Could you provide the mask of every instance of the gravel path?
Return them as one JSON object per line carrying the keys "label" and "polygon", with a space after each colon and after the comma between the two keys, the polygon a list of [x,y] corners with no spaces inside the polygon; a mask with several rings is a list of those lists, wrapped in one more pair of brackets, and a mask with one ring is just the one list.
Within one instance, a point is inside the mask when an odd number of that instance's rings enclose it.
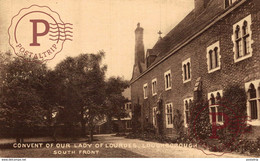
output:
{"label": "gravel path", "polygon": [[[97,136],[100,141],[108,144],[108,146],[110,142],[111,146],[121,146],[120,148],[122,148],[122,146],[127,146],[128,147],[123,147],[123,149],[148,157],[157,158],[247,158],[250,156],[246,156],[237,154],[225,153],[226,154],[214,152],[215,155],[206,155],[212,153],[209,151],[204,151],[208,154],[203,153],[201,150],[194,148],[181,147],[176,144],[165,144],[134,139],[129,139],[122,137],[115,137],[107,135],[100,135],[98,136]],[[135,145],[135,147],[130,147],[131,145]]]}
{"label": "gravel path", "polygon": [[[122,137],[115,137],[110,134],[105,135],[94,135],[99,141],[92,142],[95,144],[103,144],[102,148],[99,149],[100,153],[97,155],[81,155],[77,154],[69,155],[56,155],[52,154],[55,148],[48,149],[44,148],[40,149],[0,149],[0,157],[38,157],[42,158],[51,157],[92,157],[96,158],[100,157],[107,158],[113,157],[117,158],[128,157],[137,158],[141,157],[158,158],[252,158],[249,156],[247,156],[236,154],[227,153],[221,156],[222,153],[218,153],[214,152],[215,155],[211,155],[207,155],[200,150],[196,148],[181,147],[176,144],[165,144],[147,141],[136,139],[129,139]],[[25,139],[26,142],[49,142],[53,140],[50,138],[33,138],[29,139]],[[8,143],[12,143],[16,140],[12,139],[0,139],[0,144]],[[71,149],[63,149],[66,150],[79,150],[81,149],[69,148]],[[81,144],[85,142],[84,140],[81,140]],[[205,151],[208,154],[213,152]],[[86,147],[80,150],[86,150]],[[98,150],[96,149],[88,149],[91,150]],[[61,148],[57,150],[62,150]]]}

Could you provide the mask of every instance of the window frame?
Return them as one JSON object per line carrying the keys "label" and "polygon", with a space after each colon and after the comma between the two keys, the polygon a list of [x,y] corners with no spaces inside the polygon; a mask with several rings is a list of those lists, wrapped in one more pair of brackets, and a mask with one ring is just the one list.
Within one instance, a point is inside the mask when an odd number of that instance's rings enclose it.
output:
{"label": "window frame", "polygon": [[[233,25],[233,33],[232,37],[233,45],[234,63],[236,63],[246,59],[252,57],[253,53],[252,45],[254,42],[252,39],[252,31],[251,27],[252,23],[252,17],[250,13],[249,15],[242,19],[238,22]],[[236,31],[237,33],[237,27],[241,28],[240,29],[240,39],[239,37],[241,44],[241,50],[238,51],[242,51],[241,55],[239,58],[238,54],[237,39]],[[244,32],[244,27],[246,21],[247,27],[247,31],[248,31],[245,35]],[[248,41],[247,44],[247,48],[245,48],[244,40]],[[248,53],[244,52],[248,50]]]}
{"label": "window frame", "polygon": [[[152,96],[158,95],[157,94],[157,89],[158,91],[157,86],[157,78],[154,78],[152,81]],[[155,86],[154,88],[154,84],[155,82]]]}
{"label": "window frame", "polygon": [[[207,61],[208,73],[212,73],[221,69],[221,61],[220,46],[220,42],[218,41],[216,42],[211,45],[207,47],[207,51],[206,55]],[[217,50],[217,54],[216,52]],[[216,66],[217,65],[219,66]]]}
{"label": "window frame", "polygon": [[[170,69],[164,73],[165,89],[165,91],[167,91],[171,89],[172,84],[172,80],[171,69]],[[165,77],[168,75],[170,75],[170,79]],[[169,79],[168,86],[167,88],[167,82]]]}
{"label": "window frame", "polygon": [[191,58],[189,58],[185,60],[182,62],[182,69],[183,83],[187,83],[187,82],[191,81],[192,74],[191,73]]}
{"label": "window frame", "polygon": [[[143,85],[143,89],[144,99],[147,99],[148,97],[148,83],[146,83]],[[146,88],[146,89],[145,90],[145,88]]]}
{"label": "window frame", "polygon": [[[190,116],[190,109],[191,105],[189,104],[191,99],[191,103],[193,103],[193,97],[189,97],[183,100],[184,106],[183,105],[184,109],[183,112],[184,110],[183,114],[184,113],[183,117],[184,115],[184,126],[187,127],[188,127],[188,123],[187,116],[186,112],[188,112]],[[188,108],[189,108],[187,111],[186,106],[186,100],[188,103]]]}
{"label": "window frame", "polygon": [[[173,128],[173,108],[173,104],[172,103],[169,103],[165,104],[165,114],[166,128]],[[171,121],[172,121],[171,123],[168,123],[168,117],[171,117]],[[172,109],[170,111],[172,112],[170,113],[169,114],[167,108],[169,107]]]}
{"label": "window frame", "polygon": [[[260,79],[259,79],[257,80],[256,80],[245,83],[245,91],[247,95],[247,116],[249,116],[249,118],[247,122],[249,124],[255,126],[260,126]],[[252,101],[252,100],[256,100],[257,110],[257,117],[259,118],[255,119],[251,119],[251,110],[250,101]],[[253,84],[256,90],[256,98],[252,99],[250,99],[249,93],[250,85]]]}
{"label": "window frame", "polygon": [[[219,93],[222,99],[223,95],[223,90],[216,90],[218,91],[209,92],[208,94],[209,108],[209,112],[212,113],[212,108],[215,108],[215,112],[218,113],[219,111],[219,106],[216,102],[216,99],[214,103],[215,104],[211,104],[211,97],[213,94],[214,98],[217,98],[217,94]],[[224,115],[222,115],[222,121],[219,121],[219,120],[218,116],[220,115],[216,115],[216,124],[218,124],[223,125],[224,123]],[[210,123],[212,124],[212,115],[209,115],[210,119]]]}

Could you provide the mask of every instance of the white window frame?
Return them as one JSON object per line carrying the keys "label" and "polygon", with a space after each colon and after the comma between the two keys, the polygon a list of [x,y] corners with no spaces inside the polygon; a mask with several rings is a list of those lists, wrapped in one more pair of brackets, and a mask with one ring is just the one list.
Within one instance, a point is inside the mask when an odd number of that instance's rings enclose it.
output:
{"label": "white window frame", "polygon": [[[189,58],[185,60],[182,62],[182,68],[183,82],[184,83],[191,81],[191,76],[192,78],[191,71],[191,59]],[[188,66],[187,66],[189,62],[190,66],[189,71],[188,70]],[[185,74],[184,65],[186,65],[186,72]],[[190,73],[190,77],[188,79],[188,73]],[[187,78],[185,80],[185,76],[186,74]]]}
{"label": "white window frame", "polygon": [[148,97],[148,83],[146,83],[143,85],[143,89],[144,99],[147,99]]}
{"label": "white window frame", "polygon": [[193,101],[193,97],[188,97],[190,98],[187,98],[183,100],[184,106],[184,111],[183,109],[184,113],[184,116],[183,114],[184,118],[184,126],[187,127],[188,127],[188,122],[186,118],[186,111],[187,111],[190,113],[190,104],[189,106],[189,110],[187,110],[186,110],[186,106],[185,102],[188,101],[186,102],[190,103],[190,99],[192,103]]}
{"label": "white window frame", "polygon": [[[220,90],[216,91],[208,93],[209,107],[209,111],[211,114],[212,110],[211,112],[211,107],[215,107],[216,111],[217,114],[219,112],[218,109],[219,106],[217,104],[211,105],[211,100],[210,99],[212,94],[213,94],[215,99],[217,95],[218,92],[220,95],[222,99],[223,95],[223,90]],[[218,115],[216,115],[216,123],[219,124],[223,125],[224,121],[224,117],[223,115],[222,118],[223,121],[220,122],[218,119]],[[210,116],[210,122],[212,125],[212,115],[208,115]]]}
{"label": "white window frame", "polygon": [[[165,89],[166,91],[171,89],[172,83],[172,79],[171,70],[169,70],[165,72],[164,75],[165,85]],[[168,78],[167,80],[166,78],[167,75],[170,75],[170,79]],[[168,88],[167,86],[167,82],[168,80]]]}
{"label": "white window frame", "polygon": [[157,107],[156,106],[152,108],[153,112],[152,110],[153,118],[153,126],[156,127],[157,127],[157,122],[156,117],[157,111]]}
{"label": "white window frame", "polygon": [[[236,63],[246,59],[250,57],[252,57],[253,49],[252,50],[252,45],[254,41],[252,39],[252,31],[251,27],[252,23],[252,18],[251,14],[249,15],[233,25],[233,33],[232,37],[233,45],[234,61]],[[245,55],[244,50],[245,52],[244,48],[243,39],[243,35],[242,31],[245,20],[247,22],[249,37],[248,35],[249,43],[249,54]],[[239,26],[241,31],[242,37],[241,35],[242,39],[242,57],[237,58],[237,54],[236,39],[236,27]]]}
{"label": "white window frame", "polygon": [[[152,94],[153,96],[157,95],[157,78],[154,78],[152,81]],[[154,85],[155,82],[155,87]]]}
{"label": "white window frame", "polygon": [[[165,105],[165,114],[166,128],[173,128],[173,105],[172,103],[168,103],[166,104]],[[172,122],[168,123],[168,115],[172,116],[171,117],[171,120]],[[168,113],[167,110],[168,107],[172,108],[171,109],[171,113]]]}
{"label": "white window frame", "polygon": [[[245,91],[247,94],[247,116],[249,116],[248,121],[247,123],[254,126],[260,126],[260,88],[259,90],[260,86],[260,79],[259,79],[257,80],[256,80],[245,83]],[[249,95],[248,91],[251,84],[253,84],[256,90],[256,100],[258,100],[257,103],[258,119],[253,120],[249,119],[251,118],[250,104],[249,99]]]}
{"label": "white window frame", "polygon": [[[220,42],[218,41],[214,43],[208,47],[207,46],[207,51],[206,55],[207,59],[208,73],[212,73],[216,71],[221,69],[221,61],[220,46]],[[215,58],[215,48],[218,48],[218,60],[214,60],[218,62],[218,67],[212,68],[211,70],[211,63],[214,63],[210,61],[210,51],[213,51],[214,55]]]}

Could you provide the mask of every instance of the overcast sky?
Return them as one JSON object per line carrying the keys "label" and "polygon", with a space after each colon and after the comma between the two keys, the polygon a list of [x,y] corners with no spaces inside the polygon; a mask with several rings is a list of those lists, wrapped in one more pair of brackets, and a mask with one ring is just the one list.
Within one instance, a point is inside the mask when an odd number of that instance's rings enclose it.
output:
{"label": "overcast sky", "polygon": [[108,65],[108,69],[107,76],[122,76],[126,79],[131,79],[132,70],[134,61],[134,31],[138,22],[139,22],[144,29],[144,41],[145,49],[152,48],[158,39],[158,35],[157,33],[160,29],[163,33],[162,37],[168,32],[194,8],[194,0],[57,0],[0,0],[0,51],[12,50],[11,49],[8,43],[8,36],[7,31],[11,21],[11,18],[18,13],[21,8],[30,6],[33,4],[50,6],[49,7],[53,10],[59,13],[63,22],[68,22],[73,24],[73,41],[66,41],[63,50],[52,60],[46,64],[51,68],[55,67],[55,65],[68,56],[76,56],[81,53],[96,53],[100,50],[104,50],[106,53],[106,57],[104,63]]}

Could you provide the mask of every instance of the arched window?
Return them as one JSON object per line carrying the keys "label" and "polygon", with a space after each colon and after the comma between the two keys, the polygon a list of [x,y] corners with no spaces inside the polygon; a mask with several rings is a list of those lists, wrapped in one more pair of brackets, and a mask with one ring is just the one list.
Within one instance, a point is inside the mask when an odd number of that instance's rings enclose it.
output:
{"label": "arched window", "polygon": [[249,104],[250,108],[249,111],[250,109],[249,113],[250,111],[250,116],[252,120],[254,119],[258,119],[258,115],[257,100],[257,95],[256,91],[257,92],[254,85],[251,83],[249,87],[249,91],[248,89],[249,95]]}
{"label": "arched window", "polygon": [[218,59],[218,48],[216,48],[218,47],[214,48],[215,62],[215,67],[218,67],[219,66]]}
{"label": "arched window", "polygon": [[221,96],[219,92],[217,92],[217,94],[216,98],[217,102],[219,102],[221,98]]}
{"label": "arched window", "polygon": [[247,21],[244,21],[243,28],[243,43],[244,55],[246,55],[250,53],[250,49],[249,51],[250,48],[250,44],[249,46],[250,43],[249,38],[248,25]]}
{"label": "arched window", "polygon": [[186,82],[190,81],[191,79],[191,65],[190,58],[187,59],[182,62],[183,71],[182,69],[183,75],[183,81]]}
{"label": "arched window", "polygon": [[184,99],[184,124],[187,128],[188,123],[189,125],[190,116],[190,112],[189,112],[191,108],[193,98],[192,97],[190,98]]}
{"label": "arched window", "polygon": [[213,94],[211,94],[210,103],[211,105],[215,105],[215,98]]}
{"label": "arched window", "polygon": [[209,99],[209,103],[210,119],[211,123],[217,123],[222,124],[224,120],[223,115],[224,117],[223,112],[223,108],[220,103],[220,102],[222,95],[222,91],[220,90],[218,91],[216,91],[208,94]]}
{"label": "arched window", "polygon": [[213,69],[213,51],[211,49],[209,52],[209,59],[210,69]]}
{"label": "arched window", "polygon": [[207,54],[206,56],[207,58],[208,72],[211,73],[220,69],[221,65],[220,58],[221,58],[220,51],[220,41],[218,41],[216,42],[211,45],[207,47]]}
{"label": "arched window", "polygon": [[185,102],[185,109],[188,110],[189,109],[189,105],[187,99]]}
{"label": "arched window", "polygon": [[242,53],[242,44],[241,31],[239,26],[237,26],[236,29],[235,33],[236,39],[236,52],[237,58],[239,58],[243,56]]}
{"label": "arched window", "polygon": [[184,73],[184,80],[187,80],[187,74],[186,65],[185,63],[183,67]]}
{"label": "arched window", "polygon": [[187,66],[187,68],[188,76],[187,76],[189,80],[190,78],[190,63],[188,61]]}

